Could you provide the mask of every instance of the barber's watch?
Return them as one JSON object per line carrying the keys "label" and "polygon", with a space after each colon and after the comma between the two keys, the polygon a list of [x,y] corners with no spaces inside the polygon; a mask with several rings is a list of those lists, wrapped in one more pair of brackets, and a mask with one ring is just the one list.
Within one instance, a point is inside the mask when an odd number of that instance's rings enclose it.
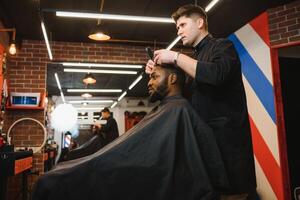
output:
{"label": "barber's watch", "polygon": [[180,54],[181,53],[177,52],[176,53],[174,60],[174,64],[177,68],[177,60]]}

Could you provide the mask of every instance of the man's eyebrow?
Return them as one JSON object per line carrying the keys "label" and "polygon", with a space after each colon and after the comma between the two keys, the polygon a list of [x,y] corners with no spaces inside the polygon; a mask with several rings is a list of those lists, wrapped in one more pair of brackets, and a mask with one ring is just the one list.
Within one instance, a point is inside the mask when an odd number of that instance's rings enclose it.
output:
{"label": "man's eyebrow", "polygon": [[150,74],[150,77],[152,77],[157,73],[155,72],[154,72]]}

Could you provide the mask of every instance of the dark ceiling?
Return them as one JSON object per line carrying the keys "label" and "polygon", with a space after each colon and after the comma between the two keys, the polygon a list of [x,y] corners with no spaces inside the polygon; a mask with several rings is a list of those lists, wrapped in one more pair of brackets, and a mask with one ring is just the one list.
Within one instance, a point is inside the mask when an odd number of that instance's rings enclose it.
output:
{"label": "dark ceiling", "polygon": [[[100,4],[101,0],[0,0],[0,19],[7,28],[15,27],[17,31],[17,40],[28,39],[43,40],[42,32],[40,26],[40,13],[44,19],[46,27],[51,41],[88,42],[93,42],[86,37],[97,24],[97,20],[85,19],[64,18],[56,17],[54,10],[99,12]],[[208,14],[210,32],[216,37],[226,37],[238,29],[265,10],[274,7],[291,2],[293,0],[221,0]],[[116,21],[102,20],[101,24],[105,25],[113,40],[148,41],[153,44],[153,41],[169,43],[175,39],[176,35],[176,30],[174,24],[145,23],[139,22]],[[180,6],[186,4],[196,4],[205,7],[211,0],[145,0],[105,0],[102,12],[108,14],[133,15],[164,17],[170,17],[173,11]],[[127,87],[137,76],[112,75],[97,75],[99,85],[93,87],[108,88],[122,88]],[[76,87],[76,83],[80,82],[84,74],[78,75],[73,75],[63,76],[62,85],[63,88]],[[147,96],[146,87],[147,78],[143,78],[135,90],[130,92],[129,96]],[[55,86],[54,79],[48,80],[49,91],[58,91],[50,88]],[[55,67],[48,72],[52,74]],[[48,77],[53,77],[53,74],[48,75]]]}

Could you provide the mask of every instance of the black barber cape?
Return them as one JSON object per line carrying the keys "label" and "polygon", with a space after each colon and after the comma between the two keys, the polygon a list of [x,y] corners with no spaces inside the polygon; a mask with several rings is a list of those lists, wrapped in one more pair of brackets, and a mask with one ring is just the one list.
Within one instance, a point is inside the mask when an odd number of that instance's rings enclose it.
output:
{"label": "black barber cape", "polygon": [[118,138],[95,153],[86,157],[61,163],[53,170],[40,177],[35,186],[32,200],[73,200],[77,199],[88,200],[182,200],[196,200],[217,199],[211,187],[226,187],[228,182],[221,157],[211,130],[198,116],[185,99],[179,96],[167,97],[156,109],[145,116],[141,122]]}
{"label": "black barber cape", "polygon": [[70,151],[67,152],[63,155],[62,153],[60,160],[59,158],[59,162],[62,161],[72,160],[86,156],[87,156],[94,153],[100,149],[105,145],[105,140],[101,134],[96,134],[86,142],[79,147]]}

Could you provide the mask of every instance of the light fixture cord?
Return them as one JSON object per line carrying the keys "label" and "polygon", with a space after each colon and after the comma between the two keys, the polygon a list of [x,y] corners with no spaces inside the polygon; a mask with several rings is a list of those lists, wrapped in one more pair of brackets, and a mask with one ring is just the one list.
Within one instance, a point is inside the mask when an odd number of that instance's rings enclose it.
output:
{"label": "light fixture cord", "polygon": [[[101,0],[100,7],[100,13],[102,13],[103,8],[104,4],[104,0]],[[97,25],[100,25],[101,23],[101,19],[98,19],[98,21]]]}

